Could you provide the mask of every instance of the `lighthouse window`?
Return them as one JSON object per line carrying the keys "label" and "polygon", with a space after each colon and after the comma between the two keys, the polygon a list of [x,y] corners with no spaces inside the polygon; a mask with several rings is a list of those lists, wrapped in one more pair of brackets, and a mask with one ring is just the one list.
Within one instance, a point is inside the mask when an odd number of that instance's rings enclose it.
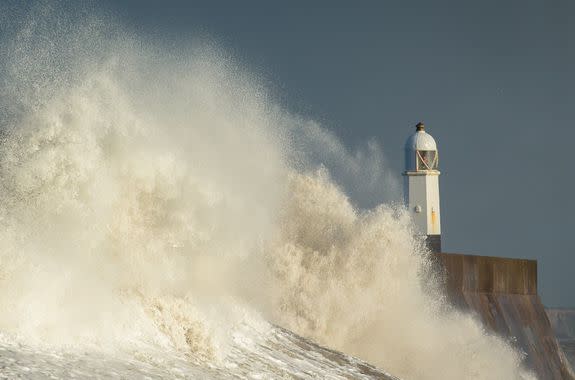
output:
{"label": "lighthouse window", "polygon": [[437,152],[432,150],[428,151],[418,150],[416,154],[417,154],[417,170],[437,170],[438,166],[438,161]]}

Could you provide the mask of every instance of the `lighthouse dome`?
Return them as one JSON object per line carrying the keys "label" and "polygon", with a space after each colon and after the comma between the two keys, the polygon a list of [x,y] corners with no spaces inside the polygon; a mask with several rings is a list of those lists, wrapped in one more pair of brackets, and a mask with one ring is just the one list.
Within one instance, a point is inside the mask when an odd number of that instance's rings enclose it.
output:
{"label": "lighthouse dome", "polygon": [[413,151],[419,150],[424,151],[437,151],[437,146],[434,138],[424,130],[424,127],[422,123],[417,124],[417,131],[408,138],[406,142],[405,149]]}
{"label": "lighthouse dome", "polygon": [[437,170],[438,166],[438,162],[437,145],[435,139],[425,131],[424,123],[418,123],[416,126],[416,132],[409,137],[406,142],[405,147],[406,160],[405,165],[406,171],[424,171]]}

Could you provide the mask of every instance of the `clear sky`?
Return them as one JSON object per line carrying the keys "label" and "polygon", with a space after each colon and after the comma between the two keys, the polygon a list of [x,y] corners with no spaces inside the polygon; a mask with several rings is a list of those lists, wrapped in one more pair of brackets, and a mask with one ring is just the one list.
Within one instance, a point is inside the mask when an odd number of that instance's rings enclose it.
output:
{"label": "clear sky", "polygon": [[272,84],[287,110],[319,121],[334,132],[352,150],[371,138],[381,143],[391,170],[399,177],[403,166],[403,144],[417,122],[422,120],[438,142],[440,151],[443,245],[444,251],[537,259],[539,264],[539,291],[546,306],[575,306],[575,253],[573,242],[575,235],[575,125],[575,1],[492,0],[472,1],[291,1],[282,3],[271,1],[108,1],[98,3],[139,34],[181,39],[209,36]]}

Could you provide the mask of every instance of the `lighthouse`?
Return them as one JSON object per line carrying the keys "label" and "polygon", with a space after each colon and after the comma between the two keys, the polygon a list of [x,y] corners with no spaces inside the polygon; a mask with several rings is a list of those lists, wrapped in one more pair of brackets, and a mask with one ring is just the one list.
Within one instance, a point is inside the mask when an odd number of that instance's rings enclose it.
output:
{"label": "lighthouse", "polygon": [[437,145],[433,137],[425,131],[425,126],[421,122],[416,125],[416,131],[406,140],[405,149],[404,196],[404,202],[412,217],[416,226],[417,234],[424,237],[427,245],[432,252],[441,252],[440,200],[439,195],[439,178]]}

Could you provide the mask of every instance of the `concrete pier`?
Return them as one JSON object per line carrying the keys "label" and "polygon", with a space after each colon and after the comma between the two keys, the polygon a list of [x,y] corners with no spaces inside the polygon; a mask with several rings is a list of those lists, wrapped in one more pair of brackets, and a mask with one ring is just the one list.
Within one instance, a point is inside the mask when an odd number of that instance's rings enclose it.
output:
{"label": "concrete pier", "polygon": [[513,342],[515,346],[526,354],[526,363],[536,374],[540,380],[554,379],[574,380],[575,376],[555,336],[544,308],[537,293],[537,261],[533,260],[503,258],[447,253],[435,253],[435,257],[446,278],[447,293],[454,304],[462,309],[476,313],[487,329]]}

